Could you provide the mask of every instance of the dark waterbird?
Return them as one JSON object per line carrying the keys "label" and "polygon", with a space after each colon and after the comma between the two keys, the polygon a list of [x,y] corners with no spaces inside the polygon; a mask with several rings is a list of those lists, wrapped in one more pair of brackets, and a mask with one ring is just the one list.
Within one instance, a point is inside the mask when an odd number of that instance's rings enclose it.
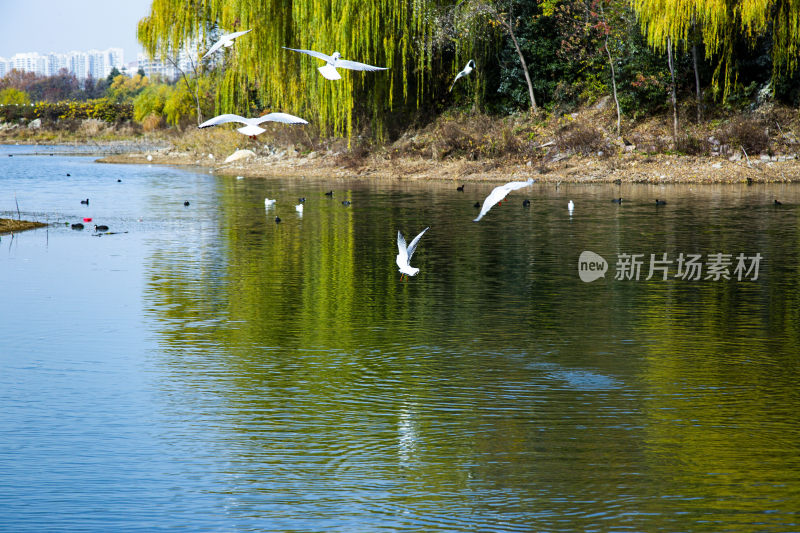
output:
{"label": "dark waterbird", "polygon": [[668,203],[664,200],[662,200],[656,199],[655,202],[657,206],[667,205],[666,204]]}
{"label": "dark waterbird", "polygon": [[71,224],[71,229],[76,230],[82,230],[84,229],[84,225],[81,223],[75,223]]}
{"label": "dark waterbird", "polygon": [[69,177],[72,175],[70,173],[66,173],[66,176]]}
{"label": "dark waterbird", "polygon": [[481,206],[480,202],[476,202],[473,206],[475,208],[480,208]]}
{"label": "dark waterbird", "polygon": [[463,192],[464,190],[464,185],[461,185],[457,187],[457,191],[459,191]]}
{"label": "dark waterbird", "polygon": [[774,205],[777,206],[779,206],[784,205],[779,200],[775,199],[774,201]]}
{"label": "dark waterbird", "polygon": [[277,215],[275,218],[275,222],[278,223],[282,222],[281,221],[281,220]]}
{"label": "dark waterbird", "polygon": [[621,204],[623,200],[621,197],[619,198],[612,199],[612,202],[617,204]]}
{"label": "dark waterbird", "polygon": [[185,206],[189,206],[190,204],[190,202],[189,201],[185,201],[183,205]]}
{"label": "dark waterbird", "polygon": [[327,195],[325,196],[333,197],[333,192],[332,190],[323,194]]}
{"label": "dark waterbird", "polygon": [[95,231],[108,231],[109,229],[110,228],[106,225],[95,225],[94,227]]}
{"label": "dark waterbird", "polygon": [[351,205],[351,202],[347,200],[345,200],[341,202],[343,206],[347,206]]}
{"label": "dark waterbird", "polygon": [[525,199],[522,204],[524,208],[525,207],[530,207],[531,203],[529,199]]}
{"label": "dark waterbird", "polygon": [[84,200],[82,200],[79,202],[83,205],[89,205],[89,200],[88,198]]}
{"label": "dark waterbird", "polygon": [[298,198],[298,202],[302,204],[303,203],[305,203],[306,199],[305,197],[300,197],[302,198]]}

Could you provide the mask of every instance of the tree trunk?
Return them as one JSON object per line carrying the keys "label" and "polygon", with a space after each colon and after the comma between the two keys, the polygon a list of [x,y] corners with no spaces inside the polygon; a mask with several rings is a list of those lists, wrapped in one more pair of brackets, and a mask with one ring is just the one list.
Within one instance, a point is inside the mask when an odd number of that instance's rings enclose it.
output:
{"label": "tree trunk", "polygon": [[514,33],[513,26],[510,21],[506,21],[498,16],[501,22],[508,32],[512,40],[520,60],[527,84],[532,111],[534,114],[538,112],[538,108],[535,99],[532,82],[529,74],[527,65],[520,47]]}
{"label": "tree trunk", "polygon": [[677,148],[678,136],[678,119],[676,99],[676,87],[672,51],[671,40],[668,36],[667,41],[668,64],[671,77],[671,99],[673,114],[673,142]]}
{"label": "tree trunk", "polygon": [[616,109],[617,119],[616,127],[617,137],[620,137],[621,115],[617,92],[614,62],[608,46],[608,36],[609,28],[605,18],[605,14],[603,9],[602,2],[600,4],[600,12],[602,16],[602,20],[604,25],[604,45],[609,61],[611,71],[612,85],[612,90]]}
{"label": "tree trunk", "polygon": [[702,93],[699,76],[697,58],[697,44],[693,43],[692,50],[693,64],[696,86],[697,112],[697,121],[699,124],[702,120]]}
{"label": "tree trunk", "polygon": [[170,57],[167,58],[172,64],[181,74],[186,86],[193,98],[196,108],[197,120],[198,126],[203,122],[202,117],[199,99],[199,82],[197,70],[192,60],[192,66],[195,73],[195,89],[193,90],[184,71],[179,67],[179,54],[176,54],[176,60],[174,60]]}
{"label": "tree trunk", "polygon": [[615,78],[615,71],[612,57],[609,50],[608,45],[608,40],[606,36],[605,41],[605,47],[609,60],[611,70],[612,84],[612,89],[616,110],[617,119],[616,124],[616,132],[618,137],[620,136],[621,122],[621,116],[620,107],[618,99],[616,83]]}

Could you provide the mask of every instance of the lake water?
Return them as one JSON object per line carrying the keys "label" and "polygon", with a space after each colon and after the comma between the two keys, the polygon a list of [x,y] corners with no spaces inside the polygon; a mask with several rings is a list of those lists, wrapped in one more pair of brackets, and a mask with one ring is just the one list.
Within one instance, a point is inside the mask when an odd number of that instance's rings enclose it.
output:
{"label": "lake water", "polygon": [[[0,531],[187,529],[209,531],[798,531],[800,526],[800,190],[797,185],[687,186],[539,185],[513,193],[477,224],[475,204],[497,184],[468,183],[462,193],[451,183],[376,182],[309,176],[290,179],[246,179],[157,166],[102,165],[87,156],[33,155],[30,146],[0,147],[0,216],[51,221],[49,228],[0,237]],[[402,282],[394,262],[398,229],[410,239],[428,225],[411,264],[421,269],[418,276]],[[582,282],[578,260],[583,251],[592,251],[607,262],[605,278]],[[679,256],[701,265],[700,280],[685,279],[689,270]],[[641,272],[627,269],[629,256],[640,254]],[[84,217],[94,218],[81,232],[69,228]],[[94,224],[107,224],[113,234],[94,235]],[[293,209],[300,196],[307,198],[302,218]],[[277,198],[275,209],[265,213],[264,197]],[[577,204],[571,218],[565,206],[570,198]]]}

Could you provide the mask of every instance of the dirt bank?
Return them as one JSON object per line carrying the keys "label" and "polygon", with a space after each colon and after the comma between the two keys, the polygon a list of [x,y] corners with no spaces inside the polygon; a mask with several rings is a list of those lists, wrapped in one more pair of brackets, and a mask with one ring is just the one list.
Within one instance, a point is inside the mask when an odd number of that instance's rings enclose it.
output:
{"label": "dirt bank", "polygon": [[721,157],[628,153],[605,157],[589,156],[557,156],[558,160],[480,160],[452,159],[438,160],[419,157],[393,157],[382,155],[367,156],[358,160],[338,154],[312,152],[306,155],[290,154],[284,151],[267,156],[253,156],[228,163],[222,163],[205,155],[169,150],[162,150],[146,153],[119,154],[102,158],[101,162],[200,166],[218,173],[254,177],[317,175],[336,177],[355,177],[369,179],[478,181],[503,181],[533,177],[543,182],[603,183],[607,182],[640,183],[721,183],[762,182],[800,182],[800,161],[794,156],[758,156],[754,158],[736,157],[731,158]]}

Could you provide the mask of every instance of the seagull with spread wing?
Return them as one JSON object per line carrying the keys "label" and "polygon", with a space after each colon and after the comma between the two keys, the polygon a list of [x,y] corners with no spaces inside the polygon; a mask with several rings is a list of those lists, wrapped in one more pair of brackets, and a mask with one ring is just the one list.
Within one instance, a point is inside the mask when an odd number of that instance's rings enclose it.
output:
{"label": "seagull with spread wing", "polygon": [[342,78],[336,69],[341,68],[360,71],[373,71],[388,70],[388,68],[382,67],[378,67],[358,62],[342,59],[340,52],[335,52],[330,56],[313,50],[297,49],[282,47],[285,49],[303,53],[326,61],[326,65],[317,68],[323,76],[329,80],[337,80]]}
{"label": "seagull with spread wing", "polygon": [[463,70],[458,73],[450,87],[449,92],[451,92],[456,82],[461,78],[470,74],[476,66],[474,60],[469,60],[467,64]]}
{"label": "seagull with spread wing", "polygon": [[204,128],[214,126],[225,123],[236,122],[245,124],[245,126],[237,129],[239,133],[255,138],[255,136],[262,133],[267,130],[260,127],[260,124],[268,121],[285,123],[290,124],[309,124],[306,120],[287,113],[280,113],[276,112],[267,114],[263,116],[255,118],[247,118],[234,114],[225,114],[217,116],[206,121],[197,127]]}
{"label": "seagull with spread wing", "polygon": [[204,59],[222,47],[229,47],[233,46],[235,39],[253,30],[251,29],[243,31],[237,32],[221,36],[219,40],[215,43],[201,59]]}
{"label": "seagull with spread wing", "polygon": [[415,237],[409,245],[406,245],[405,239],[400,231],[398,231],[397,239],[398,251],[396,258],[396,263],[401,273],[401,280],[408,276],[414,276],[419,272],[419,268],[411,267],[410,264],[410,260],[422,236],[430,227],[427,227]]}
{"label": "seagull with spread wing", "polygon": [[520,181],[510,182],[494,188],[490,194],[485,199],[478,217],[473,221],[477,222],[496,204],[500,204],[503,200],[511,191],[530,186],[536,181],[532,178],[530,178],[526,181]]}

